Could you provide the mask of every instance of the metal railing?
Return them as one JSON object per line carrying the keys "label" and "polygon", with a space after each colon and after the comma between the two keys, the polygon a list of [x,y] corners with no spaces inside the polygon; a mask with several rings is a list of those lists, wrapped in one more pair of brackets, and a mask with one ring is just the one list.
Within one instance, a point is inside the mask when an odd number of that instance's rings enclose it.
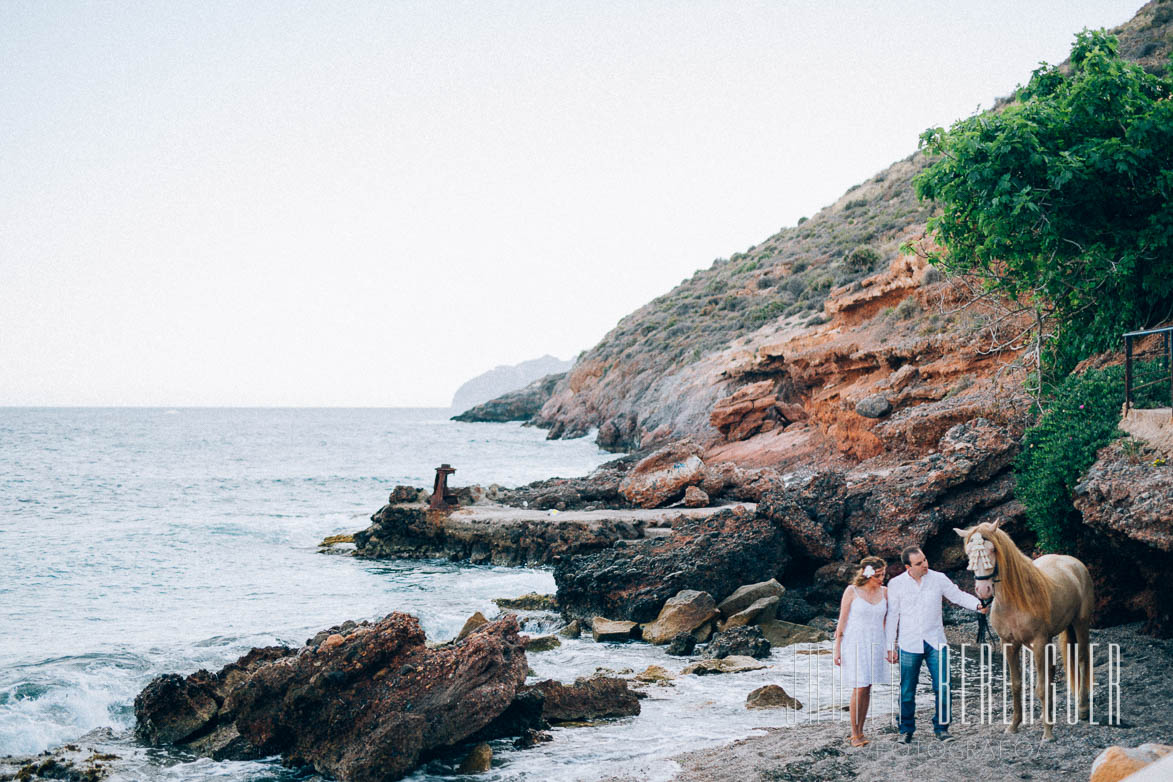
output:
{"label": "metal railing", "polygon": [[[1136,391],[1144,388],[1161,384],[1168,384],[1170,391],[1169,395],[1171,415],[1173,418],[1173,326],[1162,328],[1130,332],[1123,335],[1125,346],[1125,413],[1132,409]],[[1163,363],[1164,375],[1153,380],[1134,385],[1134,361],[1148,356],[1157,358]],[[1155,335],[1162,335],[1156,348],[1148,348],[1137,354],[1134,350],[1134,346],[1137,341]]]}

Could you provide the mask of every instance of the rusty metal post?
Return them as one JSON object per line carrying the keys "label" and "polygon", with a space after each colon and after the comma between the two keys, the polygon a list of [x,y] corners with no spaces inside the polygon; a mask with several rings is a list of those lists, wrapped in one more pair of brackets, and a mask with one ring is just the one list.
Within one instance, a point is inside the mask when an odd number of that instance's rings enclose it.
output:
{"label": "rusty metal post", "polygon": [[446,510],[458,504],[455,495],[451,493],[446,484],[448,476],[457,471],[447,463],[443,463],[440,467],[436,468],[436,474],[433,492],[430,499],[429,508],[436,510]]}
{"label": "rusty metal post", "polygon": [[1170,374],[1170,417],[1173,421],[1173,331],[1167,331],[1165,335],[1166,339],[1166,345],[1165,358],[1166,370]]}
{"label": "rusty metal post", "polygon": [[1125,352],[1126,356],[1125,373],[1126,393],[1125,414],[1126,418],[1130,411],[1132,399],[1132,339],[1130,335],[1125,335]]}

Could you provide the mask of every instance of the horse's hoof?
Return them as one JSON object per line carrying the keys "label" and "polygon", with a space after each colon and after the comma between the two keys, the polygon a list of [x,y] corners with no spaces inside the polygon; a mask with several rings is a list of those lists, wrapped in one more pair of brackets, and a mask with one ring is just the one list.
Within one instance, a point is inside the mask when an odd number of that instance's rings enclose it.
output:
{"label": "horse's hoof", "polygon": [[1052,733],[1044,733],[1042,741],[1045,743],[1050,742],[1054,742],[1056,739]]}
{"label": "horse's hoof", "polygon": [[1018,725],[1012,724],[1006,727],[1004,732],[1007,734],[1013,734],[1017,733],[1018,729]]}

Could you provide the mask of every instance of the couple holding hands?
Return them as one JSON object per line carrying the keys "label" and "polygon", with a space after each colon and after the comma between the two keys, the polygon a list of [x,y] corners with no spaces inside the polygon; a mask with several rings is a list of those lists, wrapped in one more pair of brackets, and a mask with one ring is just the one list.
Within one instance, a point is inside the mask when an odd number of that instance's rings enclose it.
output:
{"label": "couple holding hands", "polygon": [[863,728],[870,703],[871,685],[889,683],[889,663],[900,663],[900,741],[911,744],[915,727],[915,693],[922,663],[927,662],[936,706],[933,721],[934,731],[938,740],[949,741],[949,652],[944,633],[942,613],[942,598],[973,611],[987,612],[976,597],[962,591],[943,573],[929,569],[927,559],[920,547],[908,547],[900,555],[906,571],[897,576],[885,588],[886,563],[878,557],[864,557],[852,582],[844,591],[834,640],[834,663],[842,668],[842,686],[853,688],[850,702],[851,744],[860,748],[870,742],[863,735]]}

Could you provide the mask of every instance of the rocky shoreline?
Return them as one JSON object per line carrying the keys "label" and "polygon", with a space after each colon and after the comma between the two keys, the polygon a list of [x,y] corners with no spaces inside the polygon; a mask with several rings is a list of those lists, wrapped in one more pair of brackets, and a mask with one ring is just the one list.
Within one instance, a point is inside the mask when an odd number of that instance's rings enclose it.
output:
{"label": "rocky shoreline", "polygon": [[[981,724],[975,699],[966,700],[964,715],[971,725],[961,725],[961,703],[954,696],[956,742],[941,744],[933,739],[931,730],[919,729],[914,745],[900,745],[890,716],[870,720],[864,732],[872,738],[868,747],[854,748],[847,743],[848,725],[836,720],[802,722],[786,728],[770,728],[763,734],[724,746],[685,753],[674,758],[681,767],[672,782],[709,782],[725,779],[842,781],[905,778],[935,782],[953,782],[958,779],[1085,779],[1098,754],[1110,746],[1136,747],[1149,742],[1165,744],[1173,734],[1173,680],[1168,675],[1168,667],[1173,658],[1173,641],[1151,638],[1135,624],[1092,631],[1092,641],[1104,648],[1110,643],[1120,643],[1122,653],[1120,684],[1123,721],[1120,726],[1079,724],[1056,726],[1056,742],[1040,742],[1041,727],[1024,725],[1018,734],[1006,734],[1000,722]],[[931,710],[921,708],[917,721],[922,724],[931,717]],[[1106,663],[1100,665],[1096,675],[1106,675]]]}

